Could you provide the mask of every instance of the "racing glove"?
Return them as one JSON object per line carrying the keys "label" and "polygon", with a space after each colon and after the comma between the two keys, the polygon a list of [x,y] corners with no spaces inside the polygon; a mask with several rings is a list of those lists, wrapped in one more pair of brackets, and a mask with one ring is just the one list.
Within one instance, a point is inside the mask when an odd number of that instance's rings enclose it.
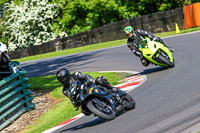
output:
{"label": "racing glove", "polygon": [[160,38],[155,36],[155,38],[154,36],[152,40],[155,41],[160,41]]}

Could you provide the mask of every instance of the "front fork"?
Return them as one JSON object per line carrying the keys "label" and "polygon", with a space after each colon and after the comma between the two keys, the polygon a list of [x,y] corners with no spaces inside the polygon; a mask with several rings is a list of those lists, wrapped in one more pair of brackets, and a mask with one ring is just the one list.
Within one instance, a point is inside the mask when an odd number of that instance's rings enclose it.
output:
{"label": "front fork", "polygon": [[[104,99],[105,99],[110,103],[108,103],[111,107],[114,112],[118,111],[116,109],[116,104],[115,106],[116,101],[112,98],[110,96],[110,98],[107,96],[105,96]],[[103,103],[96,98],[95,98],[91,100],[94,100],[92,101],[98,104],[98,105],[102,107],[105,105]]]}

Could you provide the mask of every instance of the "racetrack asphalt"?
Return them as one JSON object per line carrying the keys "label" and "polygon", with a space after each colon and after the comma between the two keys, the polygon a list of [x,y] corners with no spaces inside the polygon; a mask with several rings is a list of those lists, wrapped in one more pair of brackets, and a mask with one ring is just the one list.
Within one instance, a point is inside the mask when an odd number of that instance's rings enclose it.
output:
{"label": "racetrack asphalt", "polygon": [[136,101],[136,109],[125,113],[119,116],[114,121],[105,121],[99,118],[92,116],[83,117],[80,119],[56,131],[56,132],[67,133],[100,133],[104,132],[115,133],[163,133],[167,132],[174,133],[180,133],[185,131],[200,121],[200,86],[199,82],[200,78],[199,73],[200,60],[199,56],[200,44],[199,40],[200,32],[196,32],[194,33],[171,37],[163,39],[166,44],[167,45],[174,48],[175,68],[167,69],[157,66],[151,65],[147,67],[142,66],[138,57],[135,56],[125,45],[117,47],[104,49],[57,57],[35,61],[21,63],[21,66],[28,71],[27,77],[43,76],[44,75],[55,74],[57,70],[63,67],[67,67],[71,71],[91,72],[98,71],[122,71],[126,70],[139,72],[139,74],[147,76],[147,81],[142,85],[130,92]]}

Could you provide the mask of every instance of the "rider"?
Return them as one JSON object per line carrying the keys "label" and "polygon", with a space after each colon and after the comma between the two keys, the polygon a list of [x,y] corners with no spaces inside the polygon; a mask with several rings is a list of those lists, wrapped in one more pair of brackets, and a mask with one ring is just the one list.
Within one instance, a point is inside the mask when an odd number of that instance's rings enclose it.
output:
{"label": "rider", "polygon": [[131,26],[126,26],[124,29],[124,31],[128,38],[127,45],[130,49],[136,56],[140,57],[141,62],[144,66],[148,66],[150,62],[142,55],[141,51],[139,51],[139,43],[142,39],[143,38],[146,36],[150,38],[150,39],[155,41],[160,42],[165,45],[165,46],[169,48],[169,50],[173,52],[174,50],[170,47],[166,46],[165,44],[161,38],[157,37],[151,32],[143,31],[145,30],[138,29],[134,31],[134,28]]}
{"label": "rider", "polygon": [[80,81],[81,83],[86,85],[90,85],[94,83],[94,84],[103,86],[107,88],[108,89],[112,90],[114,92],[118,92],[119,90],[119,88],[112,87],[110,83],[107,80],[107,79],[102,76],[95,79],[94,79],[89,75],[82,74],[81,72],[77,71],[72,74],[70,74],[70,72],[65,68],[61,68],[63,69],[58,70],[56,76],[59,82],[63,84],[64,86],[62,91],[64,95],[68,97],[71,101],[74,106],[74,107],[78,108],[80,105],[81,104],[77,102],[77,96],[76,92],[72,94],[72,89],[74,90],[78,90],[78,86],[79,87],[76,81]]}
{"label": "rider", "polygon": [[6,45],[4,43],[0,42],[0,63],[5,63],[6,65],[9,61],[10,62],[11,59],[10,58],[7,53],[8,51]]}

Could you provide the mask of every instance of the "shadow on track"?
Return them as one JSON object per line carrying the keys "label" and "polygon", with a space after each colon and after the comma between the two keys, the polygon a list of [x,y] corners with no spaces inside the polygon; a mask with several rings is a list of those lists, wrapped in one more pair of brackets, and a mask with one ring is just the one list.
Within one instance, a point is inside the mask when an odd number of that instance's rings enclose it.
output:
{"label": "shadow on track", "polygon": [[[93,120],[79,125],[66,129],[65,129],[61,131],[60,132],[60,133],[68,131],[74,131],[79,130],[85,128],[96,126],[100,124],[102,124],[108,122],[110,122],[103,119],[98,117],[99,118],[97,118]],[[119,111],[116,117],[120,117],[119,116],[124,114],[129,111],[124,110],[120,112]]]}
{"label": "shadow on track", "polygon": [[143,72],[137,73],[141,75],[146,75],[157,72],[162,71],[169,69],[170,68],[164,67],[159,66],[159,67],[152,68],[148,69],[145,69]]}
{"label": "shadow on track", "polygon": [[106,122],[108,122],[100,118],[97,118],[93,120],[79,125],[72,127],[68,129],[65,129],[59,132],[73,131],[79,130],[85,128],[95,126]]}
{"label": "shadow on track", "polygon": [[[82,67],[85,65],[93,63],[97,60],[94,59],[96,58],[100,55],[96,55],[101,52],[103,51],[96,51],[96,52],[84,54],[81,53],[72,55],[62,56],[57,57],[48,59],[45,59],[33,61],[29,63],[25,63],[27,62],[21,64],[22,68],[29,72],[27,74],[28,77],[32,77],[45,76],[55,74],[60,68],[67,67],[70,71],[77,70],[80,68],[78,67]],[[88,60],[92,58],[95,58],[92,60]]]}

